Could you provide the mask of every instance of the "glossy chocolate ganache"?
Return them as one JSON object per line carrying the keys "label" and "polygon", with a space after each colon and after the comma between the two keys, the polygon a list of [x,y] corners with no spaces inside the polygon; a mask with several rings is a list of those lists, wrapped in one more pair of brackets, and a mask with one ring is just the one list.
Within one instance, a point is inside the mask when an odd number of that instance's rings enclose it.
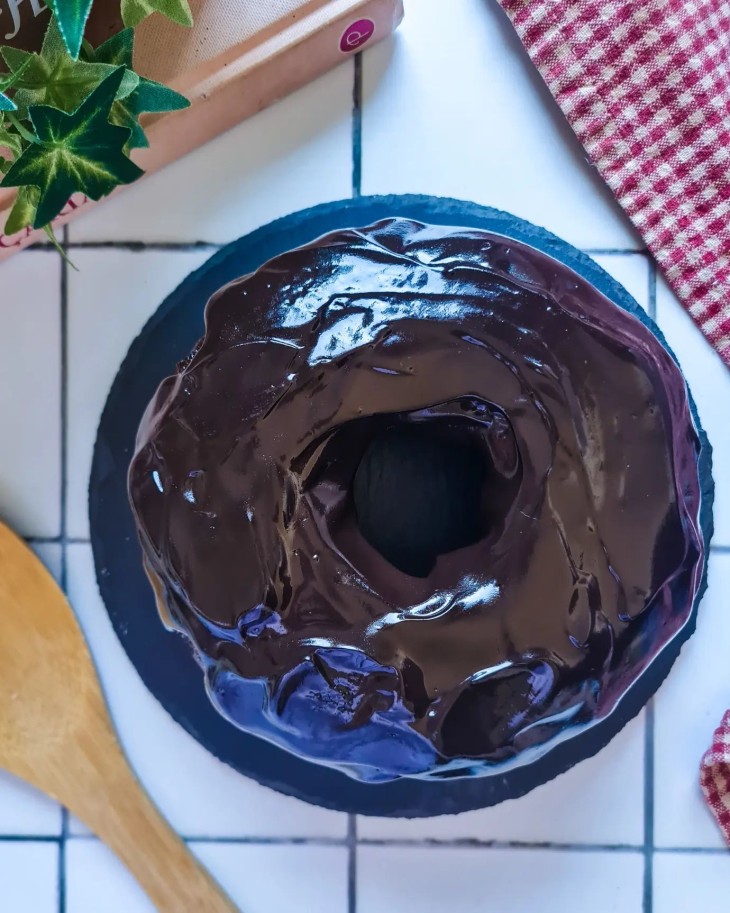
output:
{"label": "glossy chocolate ganache", "polygon": [[650,661],[687,621],[703,574],[704,546],[699,526],[699,443],[682,374],[651,331],[565,266],[526,245],[486,232],[391,219],[364,229],[339,231],[278,257],[215,294],[207,306],[205,336],[177,372],[162,383],[142,422],[128,482],[144,555],[165,624],[191,639],[213,703],[232,723],[311,760],[337,766],[364,780],[491,773],[533,758],[552,742],[608,715]]}

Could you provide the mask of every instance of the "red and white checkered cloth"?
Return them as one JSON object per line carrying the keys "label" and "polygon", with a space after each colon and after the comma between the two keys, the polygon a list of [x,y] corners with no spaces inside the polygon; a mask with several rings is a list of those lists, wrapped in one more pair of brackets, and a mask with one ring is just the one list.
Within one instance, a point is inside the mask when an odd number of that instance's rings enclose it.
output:
{"label": "red and white checkered cloth", "polygon": [[498,0],[511,19],[525,47],[601,175],[636,226],[682,303],[730,367],[730,0]]}
{"label": "red and white checkered cloth", "polygon": [[702,759],[700,781],[703,794],[722,831],[726,840],[730,845],[730,710],[725,715],[721,724],[715,732],[712,746]]}

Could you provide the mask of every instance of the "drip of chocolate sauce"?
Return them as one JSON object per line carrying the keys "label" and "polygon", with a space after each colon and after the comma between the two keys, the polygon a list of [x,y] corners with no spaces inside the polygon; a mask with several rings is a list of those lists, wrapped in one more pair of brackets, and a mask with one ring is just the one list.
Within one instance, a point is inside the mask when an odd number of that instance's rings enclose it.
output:
{"label": "drip of chocolate sauce", "polygon": [[699,585],[705,551],[699,527],[698,441],[681,372],[651,331],[562,264],[521,243],[476,230],[437,227],[394,218],[361,230],[340,231],[281,256],[218,292],[207,305],[205,337],[173,376],[163,382],[141,424],[128,484],[144,553],[166,623],[193,643],[212,701],[232,723],[310,759],[336,766],[363,780],[490,773],[544,751],[554,737],[609,715],[633,681],[687,620]]}

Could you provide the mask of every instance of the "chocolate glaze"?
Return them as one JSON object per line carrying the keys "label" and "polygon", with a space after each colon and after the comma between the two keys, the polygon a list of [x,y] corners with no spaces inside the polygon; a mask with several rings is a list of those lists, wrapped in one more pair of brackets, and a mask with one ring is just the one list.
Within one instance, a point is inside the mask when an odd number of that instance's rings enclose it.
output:
{"label": "chocolate glaze", "polygon": [[[206,308],[206,335],[177,373],[163,382],[142,421],[128,483],[145,559],[165,623],[192,640],[212,701],[233,723],[297,753],[366,780],[490,773],[527,760],[555,740],[608,715],[648,663],[687,621],[700,583],[705,550],[699,527],[698,441],[681,372],[650,330],[560,263],[520,243],[482,231],[436,227],[394,218],[362,230],[339,231],[275,259],[216,293]],[[464,448],[484,462],[474,477],[479,508],[468,511],[471,532],[450,551],[434,551],[417,565],[383,556],[375,510],[364,517],[368,491],[376,491],[373,451],[390,439],[423,443],[424,463],[439,463]],[[423,499],[440,497],[438,478]]]}

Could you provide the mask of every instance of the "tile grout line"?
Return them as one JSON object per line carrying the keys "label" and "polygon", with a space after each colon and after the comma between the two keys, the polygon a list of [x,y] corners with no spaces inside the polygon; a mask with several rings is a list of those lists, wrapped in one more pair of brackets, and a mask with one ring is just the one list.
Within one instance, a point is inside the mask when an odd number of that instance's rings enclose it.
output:
{"label": "tile grout line", "polygon": [[727,858],[728,850],[726,846],[712,847],[655,847],[653,849],[654,854],[701,855],[713,856],[718,855]]}
{"label": "tile grout line", "polygon": [[357,854],[358,848],[357,825],[357,815],[351,812],[348,816],[347,842],[348,852],[348,913],[356,913],[357,907]]}
{"label": "tile grout line", "polygon": [[470,849],[483,851],[498,850],[597,853],[623,853],[644,854],[644,846],[640,844],[599,844],[565,843],[545,841],[541,842],[486,840],[475,838],[457,838],[450,840],[444,840],[424,838],[420,839],[397,838],[389,839],[365,838],[358,841],[359,846],[372,847],[384,847],[450,849]]}
{"label": "tile grout line", "polygon": [[[61,586],[65,593],[68,589],[67,506],[67,469],[68,391],[68,262],[59,254],[61,267],[60,288],[60,364],[61,418],[60,471],[61,479],[60,506]],[[69,827],[69,814],[66,808],[61,809],[61,831],[58,846],[58,905],[59,913],[66,913],[66,845]],[[63,227],[62,246],[65,252],[68,247],[69,235],[68,226]]]}
{"label": "tile grout line", "polygon": [[[67,588],[67,551],[66,547],[68,539],[67,520],[67,435],[68,411],[68,263],[61,257],[60,312],[60,365],[61,417],[60,466],[61,483],[60,500],[60,529],[59,542],[61,546],[61,585],[65,592]],[[62,240],[63,249],[67,250],[68,228],[64,225]]]}
{"label": "tile grout line", "polygon": [[362,195],[362,53],[357,53],[354,58],[353,102],[352,125],[352,196],[356,199]]}
{"label": "tile grout line", "polygon": [[[455,838],[450,840],[395,838],[356,838],[357,847],[437,849],[471,849],[483,851],[497,850],[596,853],[645,854],[645,846],[641,844],[608,844],[508,841],[489,841],[467,838]],[[195,835],[181,837],[186,844],[245,846],[304,846],[349,848],[351,838],[302,837],[213,837]],[[727,847],[665,846],[652,846],[652,853],[658,855],[727,856]],[[0,834],[0,843],[29,843],[58,844],[63,839],[61,835],[39,834]],[[70,834],[64,839],[73,843],[99,842],[99,838],[91,833]]]}
{"label": "tile grout line", "polygon": [[595,256],[615,256],[619,255],[626,256],[647,256],[649,252],[646,248],[608,248],[581,248],[582,252],[588,255]]}
{"label": "tile grout line", "polygon": [[653,871],[654,849],[654,706],[653,697],[646,706],[645,728],[644,813],[644,854],[643,913],[653,913]]}
{"label": "tile grout line", "polygon": [[[222,242],[217,242],[201,240],[176,242],[172,241],[139,241],[128,239],[119,239],[121,240],[83,241],[71,242],[63,244],[64,249],[68,251],[78,250],[119,249],[133,252],[158,251],[192,252],[199,251],[218,251],[226,245]],[[55,248],[50,243],[40,242],[33,245],[28,251],[54,252]]]}
{"label": "tile grout line", "polygon": [[26,834],[10,835],[0,834],[0,844],[11,843],[32,843],[55,844],[59,844],[62,839],[60,833],[58,835],[38,834]]}
{"label": "tile grout line", "polygon": [[657,317],[657,268],[656,261],[649,255],[648,295],[648,312],[650,317],[656,321]]}
{"label": "tile grout line", "polygon": [[[305,846],[328,847],[349,847],[349,841],[347,836],[341,838],[327,837],[309,837],[303,836],[281,837],[225,837],[221,837],[197,835],[181,835],[181,839],[187,844],[225,845],[248,846]],[[93,833],[72,835],[73,839],[83,840],[88,839],[97,839]]]}

